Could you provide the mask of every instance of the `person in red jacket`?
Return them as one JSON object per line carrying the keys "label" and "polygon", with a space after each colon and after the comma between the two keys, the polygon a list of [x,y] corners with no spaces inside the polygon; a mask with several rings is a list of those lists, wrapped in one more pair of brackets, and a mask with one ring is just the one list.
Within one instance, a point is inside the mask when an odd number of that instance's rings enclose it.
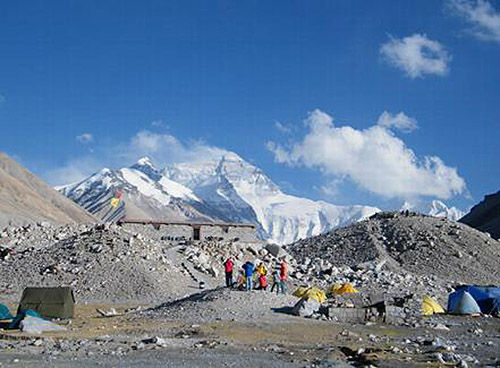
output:
{"label": "person in red jacket", "polygon": [[226,287],[232,287],[233,283],[233,270],[234,264],[230,257],[228,257],[224,263],[225,269],[225,275],[226,283]]}

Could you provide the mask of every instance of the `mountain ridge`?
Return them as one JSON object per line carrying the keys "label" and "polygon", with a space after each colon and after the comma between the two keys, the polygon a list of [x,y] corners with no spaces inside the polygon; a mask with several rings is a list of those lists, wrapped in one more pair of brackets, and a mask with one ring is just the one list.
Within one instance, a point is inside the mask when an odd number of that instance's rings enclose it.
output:
{"label": "mountain ridge", "polygon": [[0,152],[0,226],[12,224],[21,224],[46,221],[57,223],[84,222],[93,222],[97,220],[89,213],[51,187],[40,179],[34,174],[9,157],[6,153]]}
{"label": "mountain ridge", "polygon": [[483,200],[474,206],[472,208],[469,213],[459,220],[470,226],[482,231],[487,232],[495,239],[500,239],[500,191],[492,194],[486,195]]}
{"label": "mountain ridge", "polygon": [[270,242],[285,244],[363,219],[379,211],[377,207],[363,206],[338,206],[322,201],[316,201],[286,194],[260,169],[250,164],[236,154],[230,152],[219,157],[197,162],[185,162],[166,165],[164,169],[158,169],[148,157],[143,157],[131,166],[115,170],[104,169],[77,183],[58,187],[59,191],[85,208],[99,216],[105,215],[109,209],[109,202],[116,190],[121,189],[126,193],[125,199],[115,212],[112,219],[125,216],[164,220],[173,217],[177,220],[244,222],[256,224],[262,238]]}

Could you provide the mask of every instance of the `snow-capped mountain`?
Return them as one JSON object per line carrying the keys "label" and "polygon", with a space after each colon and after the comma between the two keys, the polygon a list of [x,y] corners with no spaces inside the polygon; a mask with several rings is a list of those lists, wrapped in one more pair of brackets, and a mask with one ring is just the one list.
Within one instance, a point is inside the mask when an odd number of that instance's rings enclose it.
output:
{"label": "snow-capped mountain", "polygon": [[428,214],[432,216],[439,217],[446,217],[453,220],[457,221],[462,218],[465,214],[465,212],[455,207],[449,207],[441,201],[437,200],[433,200]]}
{"label": "snow-capped mountain", "polygon": [[[198,211],[189,203],[199,201],[191,190],[170,180],[162,175],[160,170],[156,169],[149,159],[143,158],[130,167],[117,170],[112,170],[105,168],[79,183],[56,187],[60,192],[100,218],[110,221],[116,220],[125,216],[132,218],[181,220],[187,219],[208,221],[213,220]],[[116,210],[111,208],[110,202],[118,190],[124,191],[124,198]]]}
{"label": "snow-capped mountain", "polygon": [[370,216],[380,210],[374,207],[364,206],[338,206],[322,201],[315,201],[286,194],[266,175],[258,168],[250,164],[234,153],[228,153],[223,156],[201,162],[170,164],[161,171],[147,158],[143,158],[130,167],[117,170],[104,169],[81,182],[56,188],[61,192],[93,213],[103,216],[109,211],[109,202],[117,188],[123,190],[125,197],[119,210],[113,212],[113,218],[122,217],[133,218],[164,219],[242,222],[250,222],[256,224],[263,239],[280,244],[286,244],[333,229]]}
{"label": "snow-capped mountain", "polygon": [[455,207],[449,207],[443,202],[439,200],[434,200],[418,205],[413,204],[409,202],[405,202],[400,210],[410,210],[415,211],[436,217],[445,217],[455,221],[457,221],[465,215],[465,212]]}
{"label": "snow-capped mountain", "polygon": [[[230,153],[217,160],[212,160],[196,163],[185,163],[168,165],[164,171],[164,175],[175,181],[184,185],[189,188],[205,203],[212,207],[224,209],[222,216],[231,216],[226,220],[237,221],[249,221],[259,225],[262,235],[271,241],[281,244],[287,244],[303,238],[319,234],[329,230],[368,217],[380,210],[376,208],[365,206],[338,206],[321,201],[315,201],[286,194],[266,175],[258,168],[250,164],[234,153]],[[212,213],[215,217],[220,215]]]}

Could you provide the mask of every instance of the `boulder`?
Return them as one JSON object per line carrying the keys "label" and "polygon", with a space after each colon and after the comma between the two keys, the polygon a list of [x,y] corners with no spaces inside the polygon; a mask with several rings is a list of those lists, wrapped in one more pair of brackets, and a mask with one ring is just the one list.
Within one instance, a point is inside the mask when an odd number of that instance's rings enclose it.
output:
{"label": "boulder", "polygon": [[208,268],[208,272],[215,278],[217,278],[219,276],[219,272],[217,268],[212,265]]}
{"label": "boulder", "polygon": [[303,317],[309,317],[320,310],[321,305],[317,300],[310,298],[302,298],[296,303],[292,309],[292,314]]}
{"label": "boulder", "polygon": [[275,244],[267,244],[265,247],[265,248],[269,253],[275,257],[279,257],[284,254],[284,252],[282,248],[279,245]]}

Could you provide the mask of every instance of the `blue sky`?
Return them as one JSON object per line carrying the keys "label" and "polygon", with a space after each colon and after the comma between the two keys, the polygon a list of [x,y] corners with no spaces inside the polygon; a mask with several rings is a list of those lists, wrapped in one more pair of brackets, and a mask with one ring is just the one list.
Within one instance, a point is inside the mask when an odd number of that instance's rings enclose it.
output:
{"label": "blue sky", "polygon": [[[1,149],[53,184],[91,172],[98,166],[128,165],[123,154],[140,131],[175,137],[187,150],[194,142],[233,151],[260,167],[288,192],[341,204],[360,203],[389,207],[399,205],[407,195],[392,196],[378,190],[358,172],[339,168],[337,162],[309,160],[310,152],[292,157],[294,150],[306,148],[305,139],[312,134],[312,127],[303,122],[317,109],[333,117],[333,127],[348,126],[365,136],[366,129],[375,126],[384,110],[395,116],[400,112],[417,123],[419,128],[405,133],[396,127],[384,128],[415,155],[421,169],[426,156],[438,156],[446,168],[454,168],[467,185],[442,198],[465,209],[487,193],[497,191],[500,168],[498,164],[500,59],[500,2],[452,0],[448,1],[344,1],[245,1],[29,1],[4,3],[0,15],[0,123],[2,127]],[[269,148],[269,141],[284,149],[289,158],[280,160]],[[426,198],[418,191],[408,197]],[[387,43],[392,48],[387,52],[380,51]],[[411,44],[422,52],[415,56]],[[435,65],[425,64],[437,60],[443,63]],[[357,156],[355,162],[363,162],[363,156]],[[285,129],[276,128],[278,121]]]}

